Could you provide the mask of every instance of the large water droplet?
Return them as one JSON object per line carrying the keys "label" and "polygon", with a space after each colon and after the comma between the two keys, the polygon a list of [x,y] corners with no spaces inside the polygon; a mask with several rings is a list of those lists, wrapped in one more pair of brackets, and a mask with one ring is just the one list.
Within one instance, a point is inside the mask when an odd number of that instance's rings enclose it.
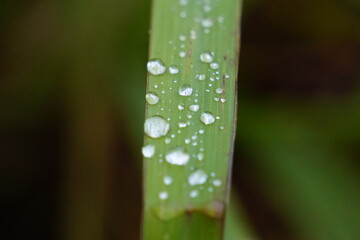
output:
{"label": "large water droplet", "polygon": [[150,144],[145,146],[142,149],[142,153],[144,157],[148,158],[152,158],[154,156],[155,152],[155,146]]}
{"label": "large water droplet", "polygon": [[205,171],[201,170],[197,170],[190,175],[188,179],[188,183],[191,185],[199,185],[204,184],[207,180],[208,176]]}
{"label": "large water droplet", "polygon": [[154,92],[150,92],[148,93],[147,93],[145,97],[148,104],[153,105],[158,103],[159,101],[159,96]]}
{"label": "large water droplet", "polygon": [[171,150],[166,154],[165,158],[168,163],[175,165],[180,165],[178,166],[186,165],[188,162],[190,158],[189,154],[185,152],[183,148],[178,147]]}
{"label": "large water droplet", "polygon": [[164,136],[168,133],[170,128],[170,124],[160,116],[154,116],[147,119],[146,120],[144,126],[144,130],[147,136],[154,138],[159,138]]}
{"label": "large water droplet", "polygon": [[179,95],[184,96],[190,96],[192,94],[193,90],[191,86],[187,84],[182,85],[179,89]]}
{"label": "large water droplet", "polygon": [[149,60],[147,64],[147,69],[150,74],[155,75],[160,75],[164,73],[165,73],[166,69],[165,64],[159,59],[151,59],[153,60]]}
{"label": "large water droplet", "polygon": [[205,125],[209,125],[215,122],[215,117],[209,112],[203,112],[201,115],[200,119],[202,123],[203,122]]}
{"label": "large water droplet", "polygon": [[211,63],[213,61],[213,57],[212,53],[208,52],[205,52],[200,55],[200,60],[205,63]]}

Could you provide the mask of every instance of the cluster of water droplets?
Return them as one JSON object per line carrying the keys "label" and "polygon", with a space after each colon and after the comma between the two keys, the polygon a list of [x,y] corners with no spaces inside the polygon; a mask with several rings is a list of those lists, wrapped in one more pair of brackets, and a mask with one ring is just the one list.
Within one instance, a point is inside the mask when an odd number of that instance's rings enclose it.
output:
{"label": "cluster of water droplets", "polygon": [[[180,168],[190,164],[187,168],[191,170],[187,178],[187,183],[190,189],[188,194],[190,198],[195,198],[199,196],[202,190],[206,188],[208,192],[212,192],[216,188],[222,185],[221,179],[215,178],[215,172],[210,173],[193,166],[202,166],[201,162],[206,161],[206,156],[204,153],[204,141],[201,135],[204,135],[208,128],[213,128],[216,124],[220,130],[224,130],[224,127],[216,123],[220,118],[207,109],[203,101],[198,97],[204,94],[189,84],[191,81],[181,78],[184,70],[182,65],[165,64],[161,59],[156,58],[148,61],[147,68],[153,82],[155,90],[147,92],[145,97],[148,106],[154,108],[156,105],[158,110],[153,116],[149,116],[145,121],[144,128],[145,133],[149,138],[149,144],[145,145],[142,149],[143,156],[149,160],[146,161],[158,161],[162,164],[167,164],[176,168]],[[201,91],[215,94],[210,99],[221,104],[226,102],[224,85],[222,87],[222,80],[229,78],[229,74],[221,74],[221,65],[215,60],[219,60],[212,51],[204,51],[196,58],[202,63],[207,65],[207,72],[196,73],[194,78],[203,83]],[[213,10],[213,3],[220,0],[178,0],[180,6],[185,8],[180,13],[180,18],[186,18],[188,14],[185,7],[192,3],[201,4],[205,13],[204,17],[200,19],[194,19],[201,27],[205,33],[210,33],[210,31],[216,24],[220,24],[224,22],[224,17],[220,16],[216,18],[205,15]],[[181,34],[174,39],[169,41],[176,53],[172,59],[176,58],[186,60],[191,58],[191,51],[187,52],[186,47],[190,41],[196,40],[197,34],[196,30],[191,30],[186,34]],[[173,178],[168,175],[162,177],[161,181],[164,187],[158,194],[158,199],[165,201],[171,197],[168,191],[168,187],[173,184]],[[167,104],[173,106],[175,105],[168,99],[169,103],[163,104],[162,94],[176,94],[180,96],[179,101],[176,105],[176,109],[165,108]],[[179,121],[173,125],[170,116],[172,111],[179,111]],[[194,121],[200,121],[204,127],[190,133]],[[186,133],[188,136],[182,144],[175,140],[177,135]],[[164,141],[167,146],[166,150],[162,149],[156,149],[156,141]],[[164,81],[168,81],[173,82],[168,89],[163,88]],[[191,165],[192,161],[198,161],[199,164]],[[194,154],[190,148],[198,149]],[[156,78],[161,79],[168,79],[163,81],[156,81]]]}

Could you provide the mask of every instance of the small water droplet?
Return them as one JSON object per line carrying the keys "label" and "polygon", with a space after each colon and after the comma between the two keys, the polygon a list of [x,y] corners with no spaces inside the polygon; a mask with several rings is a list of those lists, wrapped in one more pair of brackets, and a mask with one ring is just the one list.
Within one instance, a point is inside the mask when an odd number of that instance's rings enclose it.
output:
{"label": "small water droplet", "polygon": [[154,138],[159,138],[164,136],[168,133],[170,128],[170,124],[160,116],[154,116],[147,119],[146,120],[144,126],[144,130],[147,136]]}
{"label": "small water droplet", "polygon": [[154,92],[148,92],[145,97],[148,104],[153,105],[157,104],[159,101],[159,96]]}
{"label": "small water droplet", "polygon": [[186,123],[180,122],[179,121],[178,125],[180,128],[184,128],[188,125]]}
{"label": "small water droplet", "polygon": [[155,75],[160,75],[164,73],[165,73],[166,69],[165,64],[159,59],[151,59],[153,60],[149,60],[147,64],[147,69],[150,74]]}
{"label": "small water droplet", "polygon": [[215,70],[218,69],[219,69],[219,64],[218,63],[214,63],[214,62],[210,64],[210,68]]}
{"label": "small water droplet", "polygon": [[213,26],[213,20],[209,18],[205,19],[204,19],[201,21],[201,25],[205,28],[209,28]]}
{"label": "small water droplet", "polygon": [[184,96],[188,96],[192,95],[193,90],[191,86],[187,84],[182,85],[179,89],[179,95]]}
{"label": "small water droplet", "polygon": [[184,58],[186,56],[186,52],[184,51],[180,51],[179,56],[180,58]]}
{"label": "small water droplet", "polygon": [[204,134],[205,130],[201,129],[199,131],[200,134]]}
{"label": "small water droplet", "polygon": [[205,125],[209,125],[215,122],[215,118],[214,118],[213,114],[212,114],[209,112],[203,112],[201,115],[200,119],[202,123],[203,122]]}
{"label": "small water droplet", "polygon": [[170,138],[166,138],[165,141],[166,144],[170,144],[171,140]]}
{"label": "small water droplet", "polygon": [[165,157],[166,161],[171,164],[176,165],[182,166],[187,164],[190,158],[189,154],[185,152],[183,148],[179,147],[176,147],[168,152]]}
{"label": "small water droplet", "polygon": [[155,146],[150,144],[145,146],[142,149],[142,153],[144,157],[148,158],[152,158],[154,156],[155,152]]}
{"label": "small water droplet", "polygon": [[185,11],[181,11],[180,14],[181,19],[182,18],[186,18],[187,16],[187,12]]}
{"label": "small water droplet", "polygon": [[173,75],[178,74],[179,73],[179,69],[175,66],[170,66],[169,69],[169,73]]}
{"label": "small water droplet", "polygon": [[206,77],[206,75],[205,74],[202,74],[198,75],[198,78],[200,81],[204,81]]}
{"label": "small water droplet", "polygon": [[185,143],[188,144],[192,141],[188,138],[186,140],[185,138]]}
{"label": "small water droplet", "polygon": [[189,108],[190,111],[197,112],[199,109],[199,105],[195,104],[194,105],[190,105]]}
{"label": "small water droplet", "polygon": [[159,193],[159,199],[164,200],[168,198],[168,193],[165,191],[163,191]]}
{"label": "small water droplet", "polygon": [[226,100],[225,98],[221,98],[220,102],[221,101],[223,104],[224,102],[225,104]]}
{"label": "small water droplet", "polygon": [[196,31],[192,30],[190,32],[190,38],[194,40],[196,39]]}
{"label": "small water droplet", "polygon": [[222,88],[218,88],[215,90],[216,94],[222,94],[223,93],[223,89]]}
{"label": "small water droplet", "polygon": [[164,184],[167,185],[171,185],[171,184],[173,180],[170,176],[165,176],[163,179]]}
{"label": "small water droplet", "polygon": [[217,187],[221,186],[222,183],[221,180],[217,179],[213,181],[213,185]]}
{"label": "small water droplet", "polygon": [[199,153],[198,155],[197,153],[197,158],[200,162],[201,161],[204,159],[204,154],[203,153]]}
{"label": "small water droplet", "polygon": [[196,198],[198,196],[199,192],[196,190],[194,190],[190,192],[189,196],[192,198]]}
{"label": "small water droplet", "polygon": [[194,185],[200,185],[204,184],[207,180],[208,176],[205,171],[201,170],[197,170],[190,175],[188,179],[188,183],[193,186]]}
{"label": "small water droplet", "polygon": [[179,38],[180,41],[186,41],[186,36],[182,35],[180,35]]}
{"label": "small water droplet", "polygon": [[205,63],[211,63],[213,61],[213,57],[212,53],[208,52],[203,52],[205,53],[200,54],[200,60]]}

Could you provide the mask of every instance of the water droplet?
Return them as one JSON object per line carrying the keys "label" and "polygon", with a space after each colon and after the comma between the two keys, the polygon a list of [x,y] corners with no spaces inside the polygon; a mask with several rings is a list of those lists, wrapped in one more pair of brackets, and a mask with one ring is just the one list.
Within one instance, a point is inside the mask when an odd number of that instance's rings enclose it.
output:
{"label": "water droplet", "polygon": [[148,93],[147,93],[145,97],[148,104],[153,105],[157,104],[159,101],[159,96],[154,92],[150,92]]}
{"label": "water droplet", "polygon": [[181,11],[180,14],[181,19],[182,18],[186,18],[187,16],[187,12],[185,11]]}
{"label": "water droplet", "polygon": [[208,176],[205,171],[201,170],[197,170],[190,175],[188,179],[188,183],[193,186],[194,185],[200,185],[204,184],[207,180]]}
{"label": "water droplet", "polygon": [[145,146],[142,149],[142,153],[144,157],[148,158],[152,158],[154,156],[155,152],[155,146],[150,144]]}
{"label": "water droplet", "polygon": [[217,187],[221,186],[222,183],[221,180],[217,179],[213,181],[213,185]]}
{"label": "water droplet", "polygon": [[189,2],[189,0],[179,0],[179,5],[184,6],[186,6]]}
{"label": "water droplet", "polygon": [[205,130],[202,129],[200,130],[199,131],[200,134],[204,134]]}
{"label": "water droplet", "polygon": [[218,69],[219,69],[219,64],[218,63],[214,63],[214,62],[210,64],[210,68],[215,70]]}
{"label": "water droplet", "polygon": [[190,32],[190,38],[194,40],[196,39],[196,31],[192,30]]}
{"label": "water droplet", "polygon": [[213,115],[209,112],[203,112],[201,115],[200,119],[205,125],[209,125],[215,122],[215,119]]}
{"label": "water droplet", "polygon": [[180,165],[178,166],[186,165],[188,162],[190,158],[189,154],[185,152],[183,148],[178,147],[171,150],[166,154],[165,158],[168,163],[175,165]]}
{"label": "water droplet", "polygon": [[164,136],[168,133],[170,128],[170,124],[160,116],[154,116],[147,119],[146,120],[144,126],[144,130],[147,136],[154,138],[159,138]]}
{"label": "water droplet", "polygon": [[184,128],[188,125],[186,123],[180,122],[179,121],[178,125],[180,128]]}
{"label": "water droplet", "polygon": [[220,102],[221,101],[223,104],[224,102],[225,104],[226,100],[225,98],[221,98]]}
{"label": "water droplet", "polygon": [[218,22],[221,23],[225,22],[224,21],[224,17],[223,16],[219,16],[218,18]]}
{"label": "water droplet", "polygon": [[200,55],[200,60],[205,63],[211,63],[213,61],[213,57],[212,53],[208,52],[205,52]]}
{"label": "water droplet", "polygon": [[166,144],[170,144],[171,140],[170,138],[166,138],[165,141]]}
{"label": "water droplet", "polygon": [[198,74],[198,79],[201,81],[205,80],[206,76],[205,74],[200,74],[199,76]]}
{"label": "water droplet", "polygon": [[201,25],[205,28],[209,28],[213,26],[213,20],[209,18],[205,19],[204,19],[201,21]]}
{"label": "water droplet", "polygon": [[190,192],[189,196],[192,198],[196,198],[198,196],[199,192],[196,190],[194,190]]}
{"label": "water droplet", "polygon": [[222,94],[223,93],[223,89],[222,88],[218,88],[215,90],[216,94]]}
{"label": "water droplet", "polygon": [[197,157],[199,161],[202,161],[204,158],[204,154],[203,153],[199,153],[198,155],[197,153]]}
{"label": "water droplet", "polygon": [[220,130],[224,130],[224,126],[220,126]]}
{"label": "water droplet", "polygon": [[179,54],[180,59],[181,58],[184,58],[186,56],[186,52],[185,51],[181,51]]}
{"label": "water droplet", "polygon": [[159,59],[151,59],[153,60],[149,60],[147,64],[147,69],[150,74],[155,75],[159,75],[163,74],[166,70],[165,64]]}
{"label": "water droplet", "polygon": [[159,193],[159,199],[164,200],[168,198],[168,193],[165,191],[163,191]]}
{"label": "water droplet", "polygon": [[196,105],[190,105],[189,108],[190,111],[197,112],[199,109],[199,105],[198,105],[194,104]]}
{"label": "water droplet", "polygon": [[179,103],[178,108],[179,110],[183,110],[184,108],[184,106],[180,104]]}
{"label": "water droplet", "polygon": [[192,94],[193,90],[191,86],[187,84],[182,85],[179,89],[179,95],[184,96],[190,96]]}
{"label": "water droplet", "polygon": [[167,185],[171,185],[172,181],[173,181],[171,177],[169,176],[165,176],[163,179],[164,184]]}
{"label": "water droplet", "polygon": [[179,69],[175,66],[170,66],[169,69],[169,73],[173,75],[174,75],[178,73],[179,73]]}
{"label": "water droplet", "polygon": [[186,36],[182,35],[180,35],[179,38],[180,41],[186,41]]}

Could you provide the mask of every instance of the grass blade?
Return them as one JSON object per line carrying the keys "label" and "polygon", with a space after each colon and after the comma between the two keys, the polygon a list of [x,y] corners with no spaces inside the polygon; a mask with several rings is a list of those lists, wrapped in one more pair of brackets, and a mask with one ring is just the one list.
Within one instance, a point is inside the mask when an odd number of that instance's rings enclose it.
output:
{"label": "grass blade", "polygon": [[143,239],[188,239],[223,239],[225,210],[228,202],[230,173],[236,114],[236,83],[239,41],[240,0],[214,0],[206,1],[182,0],[178,1],[154,0],[153,5],[150,52],[150,60],[148,64],[147,103],[146,110],[144,154],[144,199]]}

